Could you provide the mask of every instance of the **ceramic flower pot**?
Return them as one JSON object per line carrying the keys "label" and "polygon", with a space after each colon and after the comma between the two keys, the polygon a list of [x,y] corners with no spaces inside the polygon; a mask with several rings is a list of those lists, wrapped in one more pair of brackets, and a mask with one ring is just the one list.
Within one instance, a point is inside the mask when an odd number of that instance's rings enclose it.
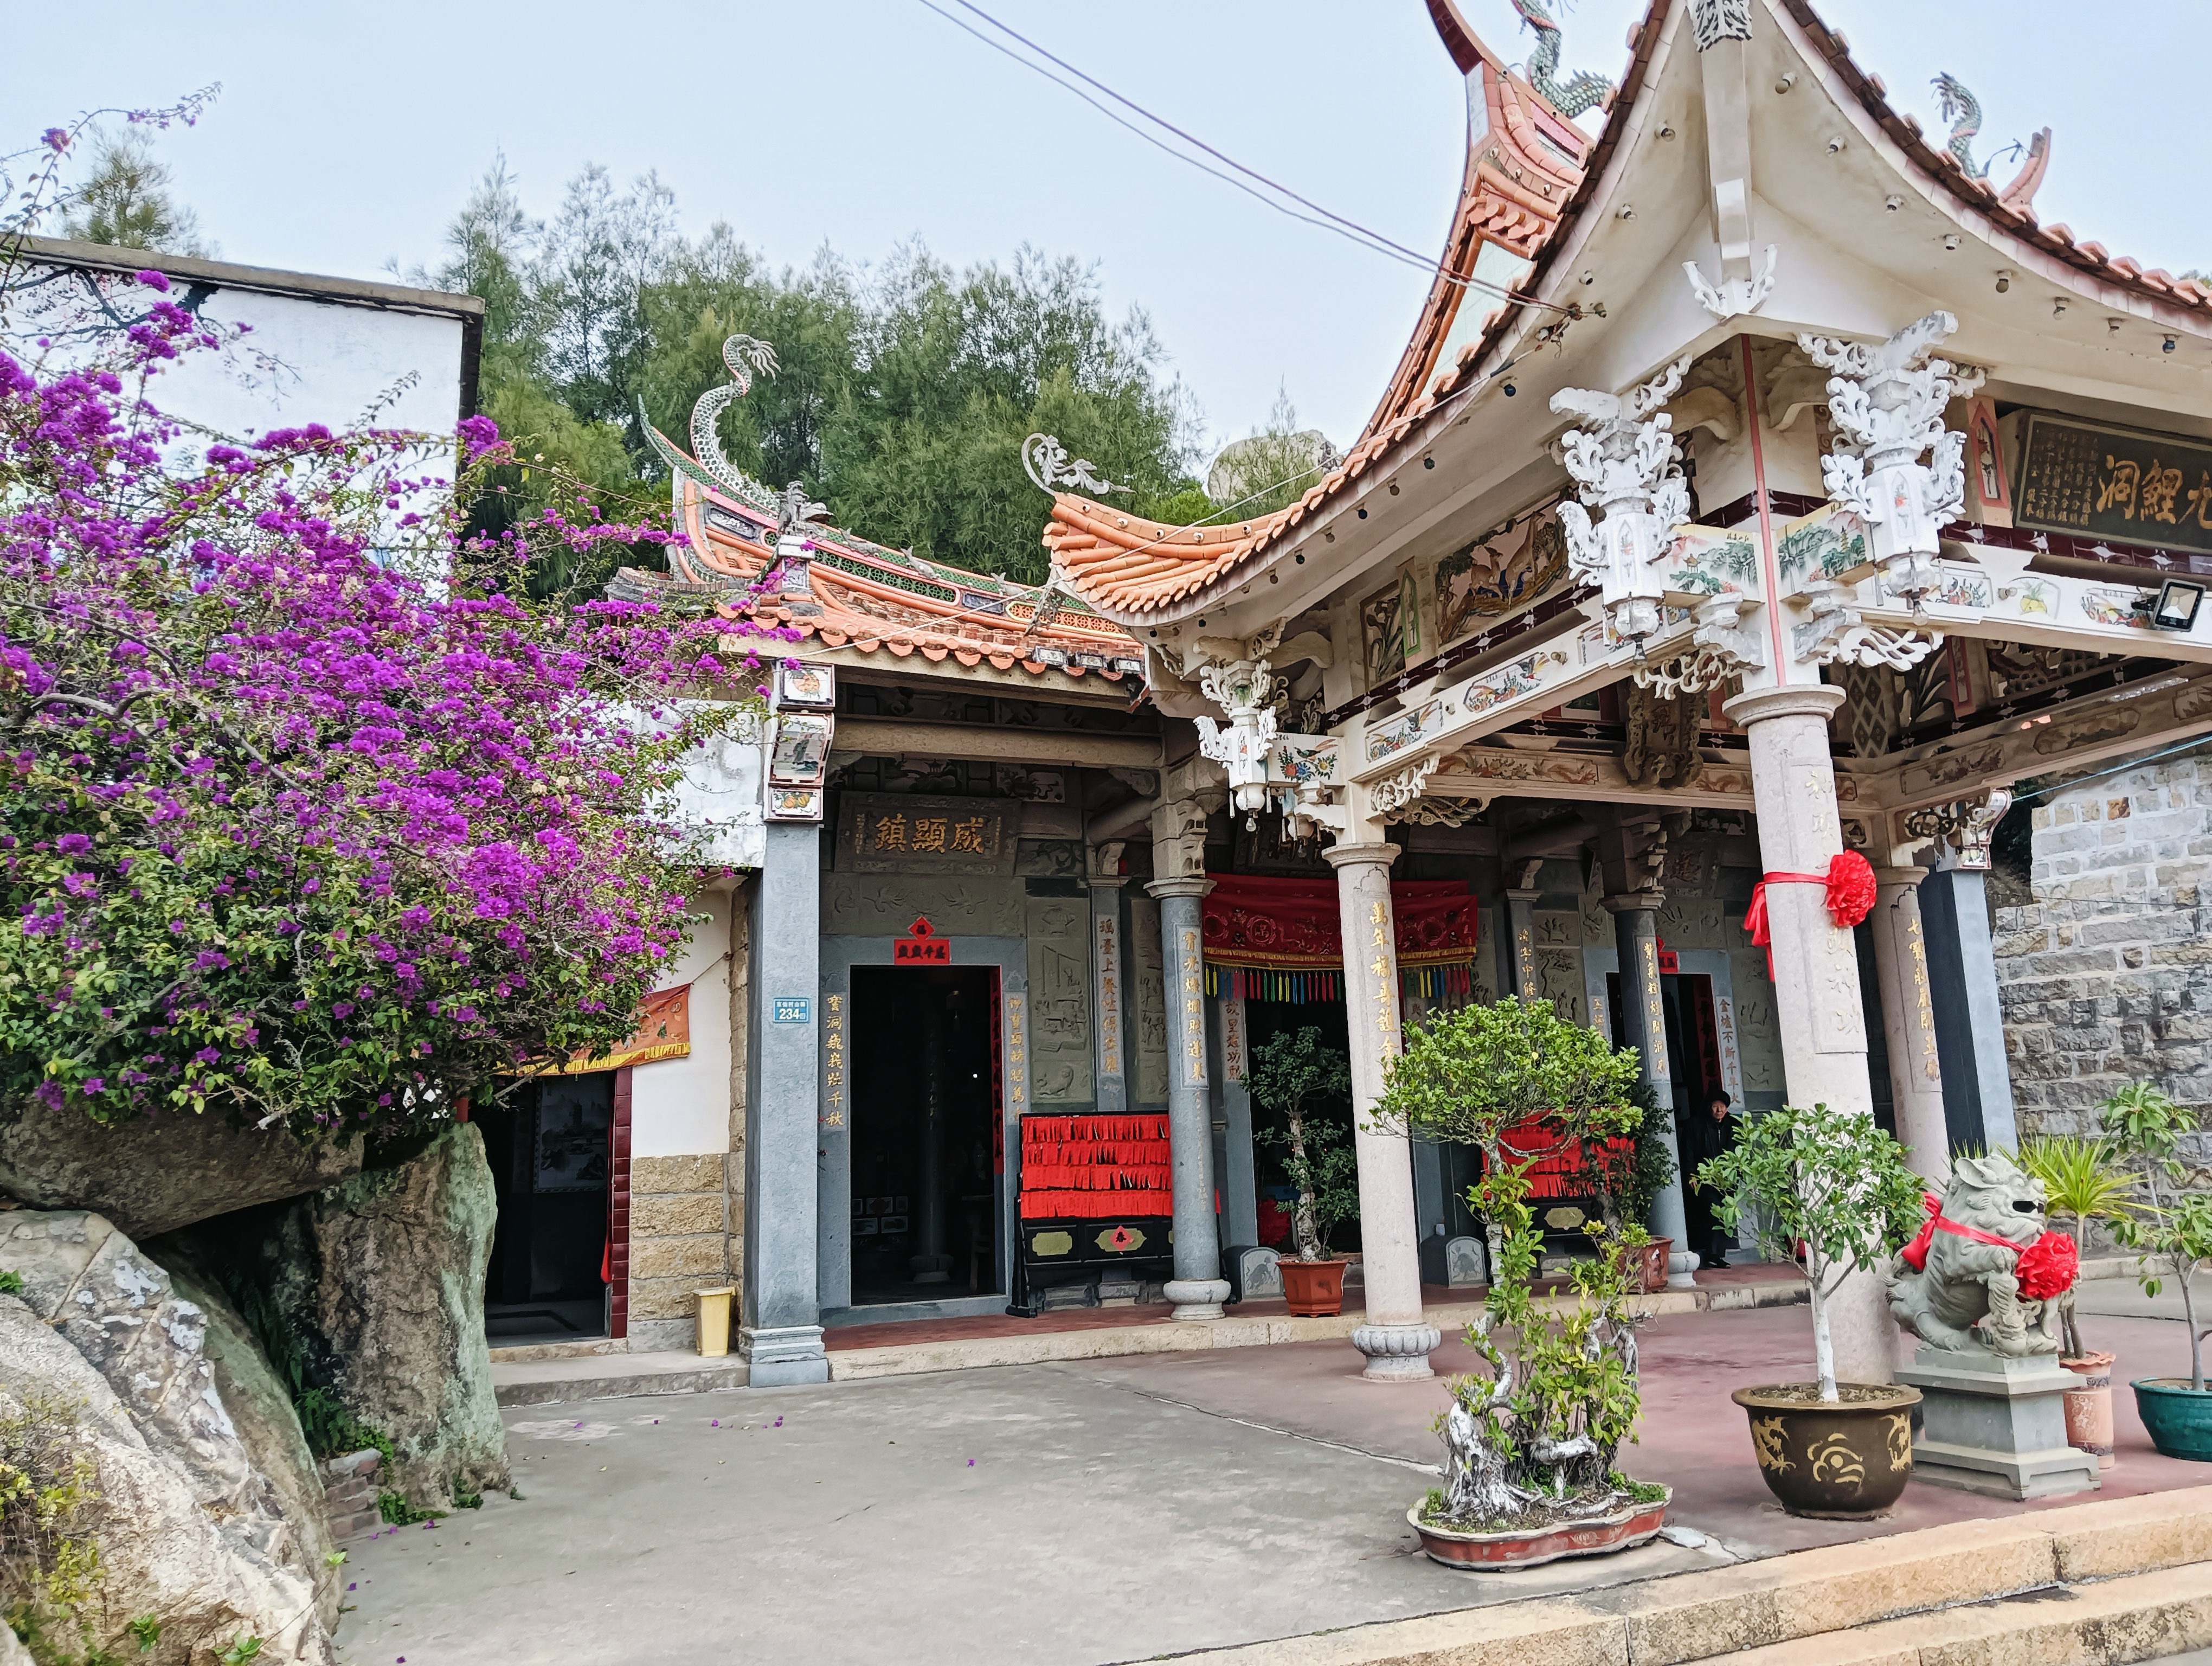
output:
{"label": "ceramic flower pot", "polygon": [[1422,1518],[1423,1505],[1416,1504],[1407,1516],[1431,1560],[1449,1567],[1486,1571],[1534,1566],[1565,1558],[1607,1554],[1649,1542],[1662,1528],[1671,1498],[1671,1489],[1665,1499],[1649,1503],[1626,1502],[1613,1512],[1583,1520],[1486,1533],[1461,1532],[1428,1524]]}
{"label": "ceramic flower pot", "polygon": [[2113,1421],[2110,1371],[2115,1357],[2108,1353],[2091,1353],[2080,1357],[2061,1359],[2062,1366],[2082,1378],[2081,1386],[2067,1391],[2063,1396],[2069,1445],[2096,1455],[2100,1470],[2114,1468]]}
{"label": "ceramic flower pot", "polygon": [[2156,1450],[2163,1456],[2192,1461],[2212,1462],[2212,1390],[2193,1390],[2187,1379],[2136,1379],[2131,1383],[2140,1415]]}
{"label": "ceramic flower pot", "polygon": [[1297,1316],[1331,1316],[1342,1311],[1344,1280],[1347,1264],[1343,1259],[1306,1262],[1293,1258],[1279,1258],[1278,1264],[1291,1314]]}
{"label": "ceramic flower pot", "polygon": [[1911,1409],[1923,1399],[1919,1389],[1908,1386],[1841,1383],[1839,1402],[1821,1402],[1813,1384],[1785,1384],[1738,1389],[1731,1397],[1747,1411],[1755,1456],[1768,1487],[1789,1513],[1820,1518],[1863,1519],[1882,1513],[1895,1504],[1912,1474]]}

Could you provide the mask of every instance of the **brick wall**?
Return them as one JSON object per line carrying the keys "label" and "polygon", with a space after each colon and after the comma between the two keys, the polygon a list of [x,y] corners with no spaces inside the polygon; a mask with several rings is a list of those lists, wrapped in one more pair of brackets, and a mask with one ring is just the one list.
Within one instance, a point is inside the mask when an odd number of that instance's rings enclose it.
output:
{"label": "brick wall", "polygon": [[633,1158],[629,1175],[629,1331],[633,1352],[696,1347],[695,1290],[731,1283],[726,1155],[711,1154]]}
{"label": "brick wall", "polygon": [[1995,945],[2019,1128],[2022,1134],[2093,1131],[2094,1107],[2120,1085],[2148,1079],[2212,1121],[2212,745],[2077,781],[2035,802],[2030,875],[2033,902],[1995,909]]}

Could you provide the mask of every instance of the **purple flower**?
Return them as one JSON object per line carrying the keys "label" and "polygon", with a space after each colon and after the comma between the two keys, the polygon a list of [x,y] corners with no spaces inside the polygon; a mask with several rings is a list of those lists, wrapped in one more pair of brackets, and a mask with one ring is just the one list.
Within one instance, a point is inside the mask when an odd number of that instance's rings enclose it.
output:
{"label": "purple flower", "polygon": [[169,280],[164,273],[153,269],[142,269],[135,274],[135,280],[139,283],[166,294],[169,291],[171,287]]}
{"label": "purple flower", "polygon": [[67,130],[58,127],[46,129],[42,137],[42,143],[57,154],[64,153],[71,142]]}
{"label": "purple flower", "polygon": [[82,854],[89,853],[93,847],[91,839],[82,833],[67,833],[56,839],[56,848],[59,853],[66,854]]}

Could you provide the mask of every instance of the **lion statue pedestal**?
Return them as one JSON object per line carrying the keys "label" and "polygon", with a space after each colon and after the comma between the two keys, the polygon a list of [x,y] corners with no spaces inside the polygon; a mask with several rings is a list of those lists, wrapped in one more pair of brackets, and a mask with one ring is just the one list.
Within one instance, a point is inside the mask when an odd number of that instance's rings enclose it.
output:
{"label": "lion statue pedestal", "polygon": [[2058,1365],[2060,1316],[2071,1298],[2076,1258],[2071,1241],[2047,1231],[2042,1187],[2010,1158],[1999,1154],[1957,1161],[1950,1184],[1916,1242],[1903,1253],[1888,1286],[1892,1315],[1923,1344],[1897,1378],[1923,1391],[1923,1423],[1914,1444],[1915,1479],[1990,1496],[2021,1499],[2099,1489],[2098,1458],[2067,1444],[2063,1398],[2076,1380]]}

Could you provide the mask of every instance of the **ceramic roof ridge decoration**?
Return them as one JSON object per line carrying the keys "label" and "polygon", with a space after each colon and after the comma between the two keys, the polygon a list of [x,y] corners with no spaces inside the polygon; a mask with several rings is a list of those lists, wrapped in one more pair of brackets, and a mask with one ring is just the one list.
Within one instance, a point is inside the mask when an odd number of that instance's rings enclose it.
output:
{"label": "ceramic roof ridge decoration", "polygon": [[[1090,522],[1102,506],[1066,494],[1058,495],[1044,540],[1065,562],[1073,593],[1134,627],[1207,604],[1248,579],[1263,556],[1347,491],[1386,454],[1432,442],[1429,417],[1490,374],[1477,371],[1504,344],[1509,326],[1538,294],[1569,232],[1589,209],[1622,140],[1677,0],[1652,0],[1629,36],[1631,58],[1609,101],[1605,127],[1580,157],[1572,188],[1531,246],[1531,264],[1448,365],[1431,367],[1423,356],[1449,333],[1449,320],[1439,323],[1436,295],[1461,288],[1443,273],[1381,407],[1342,464],[1287,509],[1234,525],[1246,531],[1217,546],[1209,532],[1204,562],[1169,556],[1168,550],[1199,547],[1156,523],[1118,550]],[[2183,307],[2212,324],[2212,286],[2112,255],[2099,243],[2077,241],[2067,226],[2040,224],[2031,205],[2051,154],[2047,134],[2040,134],[2021,176],[2002,193],[1985,179],[1968,176],[1956,155],[1926,142],[1918,120],[1890,106],[1884,82],[1851,59],[1844,35],[1824,24],[1808,0],[1753,0],[1756,9],[1777,15],[1803,32],[1817,65],[1823,61],[1917,174],[1986,217],[1992,232],[2016,236],[2095,283],[2154,303]],[[1453,0],[1425,0],[1433,22],[1459,69],[1498,94],[1492,133],[1577,132],[1524,81],[1513,76],[1463,21]],[[1463,240],[1468,204],[1482,193],[1474,146],[1450,251],[1479,251],[1486,238]],[[1711,9],[1713,27],[1737,39],[1731,9]],[[1699,22],[1692,0],[1680,0]]]}
{"label": "ceramic roof ridge decoration", "polygon": [[647,423],[647,436],[672,469],[675,514],[689,542],[668,547],[671,574],[621,569],[608,589],[618,599],[711,605],[720,617],[791,628],[827,648],[921,660],[947,669],[981,667],[1079,681],[1095,677],[1134,695],[1143,685],[1142,652],[1123,628],[1062,597],[1038,619],[1042,591],[1016,581],[932,562],[815,521],[802,527],[810,550],[799,573],[785,572],[779,587],[755,597],[751,588],[771,567],[780,520],[819,508],[804,496],[772,494],[715,457],[744,489],[732,489],[707,464],[687,454]]}

